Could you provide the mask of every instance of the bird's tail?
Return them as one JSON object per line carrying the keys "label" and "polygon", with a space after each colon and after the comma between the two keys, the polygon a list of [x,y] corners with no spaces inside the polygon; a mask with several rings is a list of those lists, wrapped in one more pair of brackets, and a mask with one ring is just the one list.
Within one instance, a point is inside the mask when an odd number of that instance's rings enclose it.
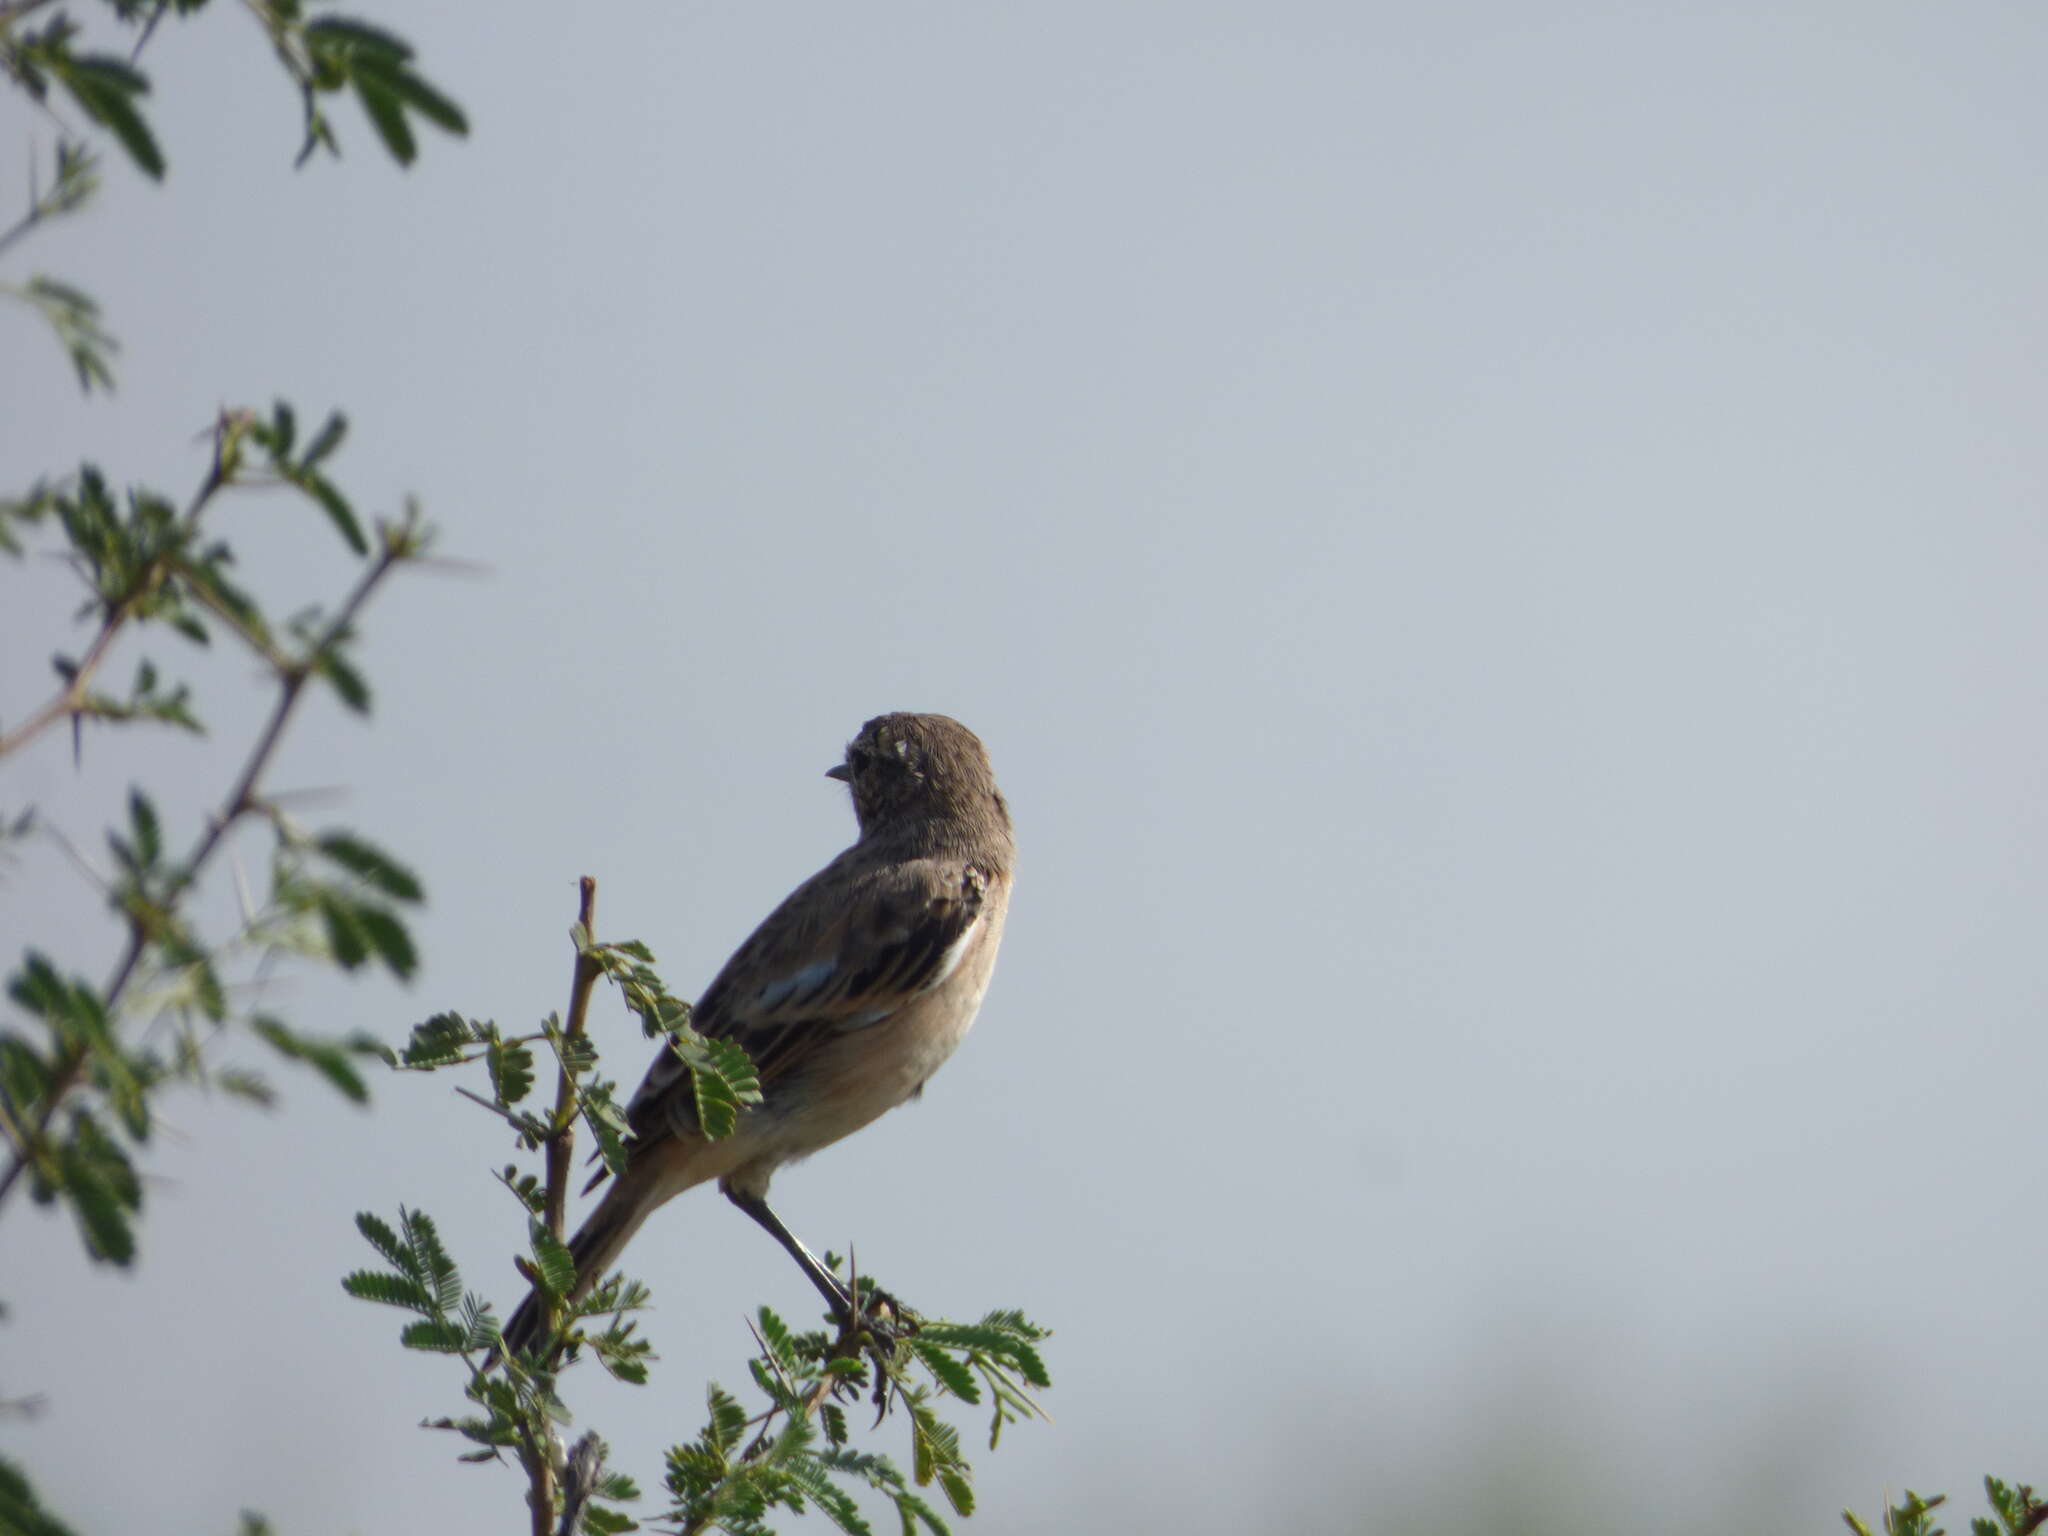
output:
{"label": "bird's tail", "polygon": [[[576,1279],[566,1299],[571,1304],[586,1295],[613,1265],[652,1207],[628,1176],[615,1182],[604,1200],[567,1244],[575,1263]],[[507,1354],[521,1354],[538,1343],[542,1320],[541,1298],[537,1289],[524,1300],[502,1331]]]}

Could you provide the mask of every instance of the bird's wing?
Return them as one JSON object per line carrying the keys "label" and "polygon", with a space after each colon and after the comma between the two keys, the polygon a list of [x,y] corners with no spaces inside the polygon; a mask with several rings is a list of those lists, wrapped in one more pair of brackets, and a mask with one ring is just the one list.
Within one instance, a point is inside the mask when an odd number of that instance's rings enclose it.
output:
{"label": "bird's wing", "polygon": [[[810,1053],[832,1037],[879,1023],[950,977],[986,921],[991,874],[969,860],[934,858],[872,863],[855,860],[856,847],[791,894],[736,951],[696,1005],[691,1024],[706,1036],[729,1038],[745,1048],[757,1068],[766,1098],[772,1103],[775,1083],[799,1071]],[[635,1137],[647,1138],[695,1126],[694,1094],[687,1069],[675,1053],[665,1050],[654,1062],[627,1109]]]}

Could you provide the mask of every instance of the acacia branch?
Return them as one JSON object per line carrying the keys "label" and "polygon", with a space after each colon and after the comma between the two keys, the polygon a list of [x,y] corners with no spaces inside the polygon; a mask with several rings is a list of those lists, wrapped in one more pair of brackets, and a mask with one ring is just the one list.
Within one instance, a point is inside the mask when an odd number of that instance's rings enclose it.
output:
{"label": "acacia branch", "polygon": [[[549,1231],[558,1241],[564,1238],[568,1185],[573,1162],[574,1131],[577,1096],[574,1075],[565,1061],[559,1080],[554,1119],[555,1129],[547,1144],[544,1219]],[[563,1033],[564,1052],[573,1050],[575,1042],[585,1036],[589,999],[601,969],[595,955],[594,912],[596,883],[593,877],[579,878],[579,925],[581,935],[572,975],[572,990]]]}
{"label": "acacia branch", "polygon": [[[306,686],[324,656],[347,637],[360,610],[394,566],[416,553],[417,533],[409,526],[386,530],[383,549],[307,654],[278,669],[279,696],[270,717],[220,811],[213,816],[195,848],[166,888],[162,906],[166,915],[189,890],[220,847],[229,829],[244,816],[260,808],[255,792],[278,747]],[[0,1180],[0,1206],[14,1189],[46,1134],[63,1100],[76,1088],[90,1057],[86,1046],[74,1042],[58,1054],[36,1109],[24,1125],[12,1130],[15,1152]],[[154,926],[138,913],[129,915],[129,939],[101,997],[111,1016],[149,946]],[[193,514],[225,478],[218,460]]]}
{"label": "acacia branch", "polygon": [[[584,876],[579,879],[579,912],[570,1000],[558,1047],[558,1088],[551,1132],[546,1141],[543,1222],[556,1242],[564,1239],[568,1188],[572,1172],[578,1095],[573,1064],[575,1043],[586,1034],[589,1000],[601,968],[595,956],[594,922],[596,885],[594,877]],[[524,1456],[530,1481],[529,1498],[533,1536],[554,1536],[558,1497],[557,1472],[550,1452],[530,1441]],[[542,1310],[541,1338],[552,1338],[558,1323],[557,1303],[546,1287],[536,1282],[535,1294]]]}

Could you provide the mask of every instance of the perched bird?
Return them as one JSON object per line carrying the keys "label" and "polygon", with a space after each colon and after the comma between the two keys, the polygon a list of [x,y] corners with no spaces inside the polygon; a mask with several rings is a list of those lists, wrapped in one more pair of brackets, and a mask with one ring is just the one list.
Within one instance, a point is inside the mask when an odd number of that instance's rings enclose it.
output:
{"label": "perched bird", "polygon": [[[764,1200],[775,1170],[848,1136],[916,1095],[965,1037],[987,989],[1004,926],[1015,855],[1011,822],[984,746],[970,730],[944,715],[895,713],[868,720],[829,775],[849,785],[859,831],[855,843],[789,895],[734,953],[695,1006],[692,1025],[706,1036],[731,1038],[745,1048],[759,1071],[763,1102],[743,1112],[733,1135],[712,1141],[698,1129],[690,1072],[672,1051],[662,1051],[629,1104],[628,1166],[572,1240],[578,1299],[604,1275],[653,1209],[686,1190],[715,1179],[730,1200],[778,1239],[837,1310],[853,1316],[847,1288],[788,1231]],[[532,1348],[542,1321],[537,1298],[529,1297],[503,1331],[508,1351]]]}

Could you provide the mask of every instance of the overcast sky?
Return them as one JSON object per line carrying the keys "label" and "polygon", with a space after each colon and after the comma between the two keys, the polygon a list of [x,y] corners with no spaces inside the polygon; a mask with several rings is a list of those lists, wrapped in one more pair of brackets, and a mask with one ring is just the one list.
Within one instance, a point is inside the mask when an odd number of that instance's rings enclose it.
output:
{"label": "overcast sky", "polygon": [[[1019,825],[1021,876],[997,979],[977,1030],[920,1102],[779,1179],[781,1214],[935,1314],[1019,1304],[1052,1328],[1053,1413],[980,1458],[981,1530],[1818,1531],[1908,1485],[1967,1497],[1985,1472],[2040,1479],[2043,1228],[2048,588],[2048,20],[2035,4],[776,5],[669,4],[349,8],[402,30],[475,125],[399,174],[344,105],[345,159],[291,170],[297,108],[247,16],[219,5],[150,45],[165,186],[114,168],[98,208],[9,252],[4,278],[50,270],[97,294],[123,344],[118,395],[84,402],[29,314],[0,309],[0,480],[11,489],[92,456],[119,482],[196,485],[214,410],[280,395],[354,423],[335,476],[370,511],[418,494],[464,568],[395,583],[367,621],[375,719],[310,707],[272,779],[406,856],[430,887],[416,985],[287,983],[267,999],[308,1029],[404,1031],[442,1007],[525,1027],[566,1000],[576,876],[598,877],[601,933],[647,939],[676,989],[693,994],[773,903],[850,839],[844,791],[820,776],[865,717],[894,708],[953,713],[987,741]],[[398,1314],[343,1298],[358,1209],[424,1208],[502,1309],[520,1222],[488,1175],[510,1149],[443,1077],[382,1082],[366,1113],[293,1076],[279,1113],[167,1100],[138,1271],[95,1270],[43,1212],[4,1213],[0,1387],[51,1401],[0,1438],[82,1531],[222,1532],[253,1506],[291,1533],[519,1529],[521,1484],[415,1425],[460,1407],[458,1370],[397,1349]],[[657,1291],[655,1384],[578,1398],[644,1487],[700,1419],[706,1377],[740,1388],[752,1306],[813,1314],[802,1276],[724,1202],[701,1193],[661,1212],[630,1254]],[[56,737],[4,766],[0,809],[37,801],[91,858],[103,810],[144,777],[186,839],[226,784],[261,702],[237,661],[197,666],[211,740],[93,734],[81,771]],[[100,975],[113,945],[89,886],[45,843],[0,882],[5,962],[33,941]],[[0,567],[0,719],[41,701],[74,595],[36,565]],[[256,499],[220,509],[255,578],[307,597],[341,590],[348,563],[311,513]],[[0,106],[0,216],[50,132],[11,95]],[[647,1048],[615,1003],[595,1027],[633,1080]]]}

